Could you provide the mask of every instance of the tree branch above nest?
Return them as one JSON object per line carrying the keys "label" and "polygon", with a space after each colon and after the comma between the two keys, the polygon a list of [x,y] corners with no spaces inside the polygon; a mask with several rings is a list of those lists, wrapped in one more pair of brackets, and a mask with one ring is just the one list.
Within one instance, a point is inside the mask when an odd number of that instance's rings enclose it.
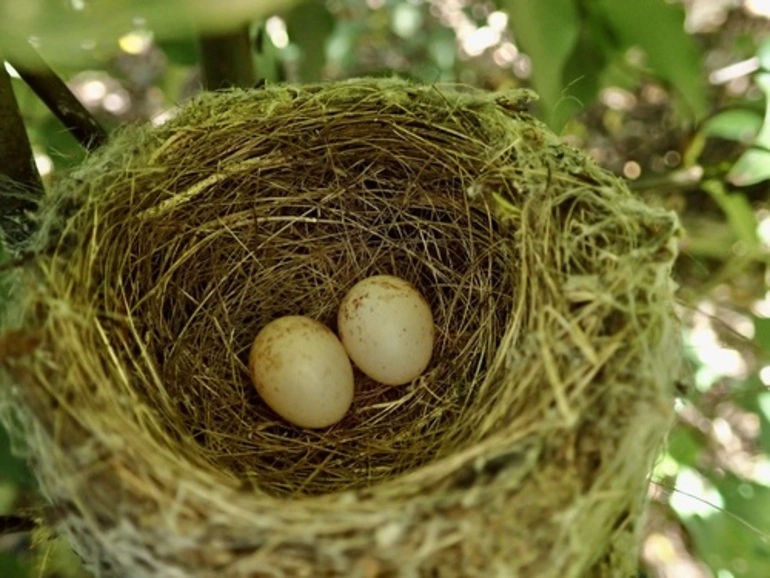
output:
{"label": "tree branch above nest", "polygon": [[38,201],[43,193],[43,184],[35,165],[34,158],[23,120],[14,94],[10,77],[0,57],[0,233],[4,233],[7,241],[12,244],[18,243],[27,237],[30,226],[29,215],[36,209]]}
{"label": "tree branch above nest", "polygon": [[54,72],[31,45],[24,38],[14,38],[5,47],[8,60],[17,71],[22,78],[80,144],[87,150],[93,150],[104,144],[107,138],[107,133],[69,89],[62,79]]}
{"label": "tree branch above nest", "polygon": [[250,43],[248,26],[244,25],[234,30],[216,33],[212,32],[202,34],[199,41],[203,85],[206,90],[216,90],[234,87],[251,88],[256,82],[256,76]]}

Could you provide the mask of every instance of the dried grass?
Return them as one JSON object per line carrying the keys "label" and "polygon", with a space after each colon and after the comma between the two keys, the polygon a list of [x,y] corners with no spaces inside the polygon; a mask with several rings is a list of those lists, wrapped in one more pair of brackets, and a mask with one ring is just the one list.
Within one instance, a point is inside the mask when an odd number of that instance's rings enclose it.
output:
{"label": "dried grass", "polygon": [[[8,382],[0,407],[12,430],[24,440],[46,496],[64,513],[58,522],[87,562],[104,575],[163,577],[245,576],[254,577],[530,577],[627,576],[633,572],[647,473],[671,418],[672,383],[680,357],[669,276],[678,224],[672,215],[643,205],[618,181],[522,112],[530,93],[493,94],[408,84],[397,80],[359,79],[340,83],[221,93],[199,97],[162,127],[129,127],[116,134],[108,146],[55,186],[41,213],[36,263],[16,273],[15,321],[5,335],[33,336],[38,346],[0,359]],[[248,346],[261,325],[282,314],[306,314],[333,326],[343,293],[363,276],[394,273],[415,283],[429,299],[438,326],[436,352],[427,372],[406,388],[383,387],[358,374],[355,405],[342,423],[311,432],[287,425],[262,403],[247,377]]]}

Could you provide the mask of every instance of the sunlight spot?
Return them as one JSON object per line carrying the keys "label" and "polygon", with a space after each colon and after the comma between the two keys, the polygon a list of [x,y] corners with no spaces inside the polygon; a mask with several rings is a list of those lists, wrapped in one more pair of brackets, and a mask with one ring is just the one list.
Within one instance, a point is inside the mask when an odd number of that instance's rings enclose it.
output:
{"label": "sunlight spot", "polygon": [[265,23],[265,30],[274,46],[278,48],[285,48],[289,42],[289,38],[286,24],[283,19],[277,16],[271,16]]}
{"label": "sunlight spot", "polygon": [[488,25],[493,29],[499,32],[504,32],[508,25],[508,16],[505,12],[499,11],[494,11],[488,15],[487,20]]}
{"label": "sunlight spot", "polygon": [[653,532],[646,539],[644,545],[644,553],[646,558],[654,559],[660,562],[669,563],[673,561],[678,557],[676,549],[669,538],[661,533]]}
{"label": "sunlight spot", "polygon": [[470,33],[464,38],[462,43],[464,51],[470,56],[479,56],[486,50],[496,45],[500,42],[501,38],[500,32],[489,26],[483,26]]}
{"label": "sunlight spot", "polygon": [[724,507],[724,502],[720,493],[711,485],[709,481],[696,471],[690,468],[682,468],[677,476],[676,483],[676,491],[671,495],[670,502],[672,507],[683,517],[690,517],[696,515],[706,518],[719,513],[718,510]]}
{"label": "sunlight spot", "polygon": [[629,111],[637,105],[637,98],[632,92],[618,87],[608,87],[601,91],[600,98],[603,104],[612,110]]}
{"label": "sunlight spot", "polygon": [[[714,330],[711,324],[711,320],[717,313],[715,305],[707,300],[698,304],[698,310],[692,319],[692,327],[685,335],[686,346],[692,350],[693,354],[697,357],[700,364],[695,376],[695,385],[701,391],[707,391],[720,377],[731,377],[740,378],[745,377],[747,369],[746,362],[739,351],[722,345],[718,335]],[[745,327],[741,327],[745,331],[749,330]],[[732,322],[731,327],[735,328]]]}
{"label": "sunlight spot", "polygon": [[752,477],[753,481],[766,487],[770,487],[770,458],[764,457],[757,458],[753,465]]}
{"label": "sunlight spot", "polygon": [[753,339],[755,334],[755,327],[753,321],[748,317],[737,313],[729,318],[724,321],[737,333],[746,339],[749,340]]}
{"label": "sunlight spot", "polygon": [[498,47],[493,54],[493,58],[496,64],[500,66],[506,66],[514,63],[519,53],[517,48],[512,42],[505,42]]}
{"label": "sunlight spot", "polygon": [[422,14],[418,8],[409,4],[400,3],[396,6],[392,15],[392,28],[395,34],[402,38],[410,38],[415,36],[419,31],[423,24],[423,18]]}
{"label": "sunlight spot", "polygon": [[770,248],[770,215],[763,215],[760,219],[757,226],[757,233],[764,246]]}
{"label": "sunlight spot", "polygon": [[516,76],[523,79],[526,79],[530,77],[532,73],[532,62],[529,56],[523,54],[518,57],[514,63],[513,71]]}
{"label": "sunlight spot", "polygon": [[152,32],[144,30],[136,30],[122,36],[118,41],[119,47],[126,53],[134,55],[138,55],[146,52],[151,45],[153,36]]}
{"label": "sunlight spot", "polygon": [[751,14],[762,17],[770,19],[770,0],[744,0],[744,9]]}
{"label": "sunlight spot", "polygon": [[672,455],[666,452],[654,467],[654,478],[664,478],[676,476],[680,470],[680,465]]}
{"label": "sunlight spot", "polygon": [[770,318],[770,292],[767,292],[763,298],[763,299],[754,302],[752,306],[752,312],[756,315],[763,318]]}
{"label": "sunlight spot", "polygon": [[739,452],[741,449],[741,442],[728,421],[722,417],[716,417],[712,420],[711,427],[713,436],[724,448],[729,453]]}
{"label": "sunlight spot", "polygon": [[53,171],[54,166],[52,160],[47,154],[35,151],[34,154],[34,158],[35,164],[40,175],[44,177],[48,175]]}
{"label": "sunlight spot", "polygon": [[151,119],[151,123],[155,126],[161,126],[173,118],[176,114],[176,108],[171,108],[156,115]]}
{"label": "sunlight spot", "polygon": [[728,570],[724,569],[719,569],[716,574],[716,578],[735,578],[733,574],[733,573]]}
{"label": "sunlight spot", "polygon": [[107,93],[107,86],[102,80],[96,79],[91,79],[79,84],[76,88],[77,96],[87,105],[92,105],[101,102]]}
{"label": "sunlight spot", "polygon": [[665,153],[664,157],[664,161],[667,166],[672,168],[678,166],[682,161],[681,155],[678,151],[674,150],[670,150]]}
{"label": "sunlight spot", "polygon": [[641,167],[638,162],[633,161],[629,161],[624,164],[623,171],[624,176],[628,179],[633,180],[637,179],[642,173]]}
{"label": "sunlight spot", "polygon": [[8,74],[13,78],[19,79],[20,77],[19,73],[16,70],[10,63],[6,62],[5,63],[5,68]]}
{"label": "sunlight spot", "polygon": [[111,93],[105,96],[102,104],[103,104],[104,109],[114,114],[122,114],[128,111],[130,107],[130,99],[128,95],[125,91],[120,91]]}

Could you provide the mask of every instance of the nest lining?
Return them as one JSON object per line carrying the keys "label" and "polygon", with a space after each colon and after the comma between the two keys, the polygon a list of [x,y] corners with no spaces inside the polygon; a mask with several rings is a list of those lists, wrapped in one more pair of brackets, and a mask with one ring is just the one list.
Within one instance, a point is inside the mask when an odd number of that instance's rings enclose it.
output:
{"label": "nest lining", "polygon": [[[631,564],[617,549],[637,525],[646,472],[669,419],[670,380],[678,359],[671,305],[670,268],[677,220],[635,200],[621,183],[557,139],[520,109],[528,94],[496,95],[422,87],[393,80],[358,80],[335,84],[231,92],[199,97],[164,126],[127,128],[76,173],[58,184],[42,214],[37,249],[58,245],[18,279],[23,330],[41,336],[36,354],[4,363],[15,381],[25,385],[10,405],[29,437],[43,486],[53,501],[69,503],[72,515],[65,525],[94,566],[147,575],[205,575],[294,576],[486,576],[494,566],[529,576],[573,575]],[[263,404],[248,379],[245,358],[258,328],[282,314],[306,314],[333,327],[341,297],[357,280],[381,272],[408,278],[428,298],[437,321],[437,345],[428,371],[407,388],[382,387],[358,373],[355,405],[343,421],[325,430],[309,431],[289,426]],[[579,537],[573,520],[591,521],[595,536]]]}

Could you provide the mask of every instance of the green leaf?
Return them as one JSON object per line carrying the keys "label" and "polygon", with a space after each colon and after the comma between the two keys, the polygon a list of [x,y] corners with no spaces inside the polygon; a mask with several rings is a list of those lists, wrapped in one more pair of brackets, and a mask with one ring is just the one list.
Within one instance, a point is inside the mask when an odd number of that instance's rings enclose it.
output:
{"label": "green leaf", "polygon": [[757,231],[757,218],[749,202],[743,194],[737,193],[727,193],[725,186],[721,181],[711,180],[702,182],[701,187],[710,195],[723,211],[739,240],[745,243],[748,250],[754,251],[759,249],[760,240]]}
{"label": "green leaf", "polygon": [[190,37],[185,38],[171,39],[161,39],[157,44],[167,57],[171,63],[181,66],[192,66],[197,64],[199,57],[198,52],[198,48],[194,39]]}
{"label": "green leaf", "polygon": [[684,427],[677,427],[671,431],[666,448],[668,454],[680,464],[692,467],[696,465],[697,458],[703,452],[703,446],[693,434],[692,432]]}
{"label": "green leaf", "polygon": [[765,149],[770,150],[770,73],[761,73],[756,75],[755,81],[759,87],[765,94],[765,112],[763,125],[759,133],[756,138],[755,144]]}
{"label": "green leaf", "polygon": [[3,578],[28,578],[31,574],[31,570],[28,564],[22,560],[17,556],[10,552],[0,551],[0,569],[1,567],[3,572],[2,574]]}
{"label": "green leaf", "polygon": [[33,570],[35,577],[42,576],[53,578],[93,578],[93,575],[85,570],[79,557],[75,553],[66,537],[62,535],[55,536],[48,529],[39,529],[34,533],[33,542],[36,546],[35,564]]}
{"label": "green leaf", "polygon": [[335,18],[324,3],[310,0],[294,7],[287,16],[287,28],[290,41],[301,48],[299,67],[301,80],[307,82],[320,80],[326,59],[327,42],[335,27]]}
{"label": "green leaf", "polygon": [[[515,39],[532,60],[532,78],[535,90],[540,94],[540,100],[546,122],[555,130],[559,130],[568,116],[558,110],[565,104],[565,88],[563,80],[565,76],[565,67],[578,42],[580,29],[580,20],[574,0],[551,0],[547,2],[540,0],[503,0],[502,5],[510,14],[509,22]],[[569,112],[574,110],[571,104]]]}
{"label": "green leaf", "polygon": [[738,187],[744,187],[754,185],[766,180],[770,179],[770,151],[759,149],[749,149],[742,154],[731,168],[725,179],[731,184]]}
{"label": "green leaf", "polygon": [[765,94],[765,112],[763,124],[753,143],[756,148],[751,148],[744,152],[731,168],[726,178],[728,182],[736,186],[750,186],[761,182],[770,179],[770,73],[761,73],[756,75],[756,82]]}
{"label": "green leaf", "polygon": [[597,6],[601,10],[625,48],[638,47],[645,52],[649,69],[655,74],[677,90],[696,117],[701,118],[707,114],[708,104],[705,78],[701,69],[701,54],[695,39],[686,33],[684,26],[684,12],[680,4],[671,3],[664,0],[636,0],[630,1],[608,0],[596,0]]}
{"label": "green leaf", "polygon": [[340,21],[328,42],[327,53],[329,59],[335,66],[343,69],[350,68],[355,62],[355,48],[360,38],[366,35],[368,29],[366,23],[359,21]]}
{"label": "green leaf", "polygon": [[757,50],[757,56],[759,60],[761,68],[767,71],[770,71],[770,41],[766,40],[760,44]]}
{"label": "green leaf", "polygon": [[428,41],[427,49],[432,61],[439,70],[442,76],[441,81],[449,81],[454,77],[453,70],[456,63],[457,53],[455,46],[456,40],[454,33],[448,28],[441,27],[432,30]]}
{"label": "green leaf", "polygon": [[34,484],[30,473],[25,462],[15,457],[11,452],[10,442],[8,434],[2,426],[0,426],[0,480],[11,482],[20,487],[32,487]]}
{"label": "green leaf", "polygon": [[760,346],[763,352],[766,356],[770,356],[770,318],[754,316],[753,320],[754,326],[754,340],[756,344]]}
{"label": "green leaf", "polygon": [[701,133],[708,137],[719,138],[748,144],[754,141],[755,137],[758,135],[763,123],[763,119],[761,115],[752,110],[746,109],[730,109],[719,113],[708,119],[701,125]]}
{"label": "green leaf", "polygon": [[574,50],[565,63],[563,75],[564,93],[568,98],[562,100],[553,114],[552,125],[559,128],[571,117],[578,113],[597,98],[600,87],[600,79],[607,62],[607,52],[595,42],[597,38],[592,28],[586,25],[581,27],[580,35]]}
{"label": "green leaf", "polygon": [[254,40],[253,64],[258,79],[268,82],[279,82],[284,80],[281,59],[291,52],[291,44],[287,49],[283,49],[283,55],[280,49],[275,46],[267,32],[265,22],[254,22],[250,33]]}
{"label": "green leaf", "polygon": [[[761,392],[750,395],[745,395],[738,398],[740,407],[756,415],[759,419],[760,431],[758,442],[762,452],[767,455],[770,454],[770,392],[766,391],[762,391],[764,385],[756,376],[750,380],[755,387],[754,392],[759,391]],[[768,331],[766,328],[762,331]],[[770,320],[762,320],[769,322]]]}
{"label": "green leaf", "polygon": [[740,479],[729,473],[719,478],[715,476],[711,481],[722,496],[724,503],[724,514],[715,514],[707,517],[693,516],[683,520],[692,537],[696,551],[700,556],[714,571],[728,570],[734,578],[756,578],[760,576],[770,576],[770,541],[766,532],[770,525],[770,488]]}

